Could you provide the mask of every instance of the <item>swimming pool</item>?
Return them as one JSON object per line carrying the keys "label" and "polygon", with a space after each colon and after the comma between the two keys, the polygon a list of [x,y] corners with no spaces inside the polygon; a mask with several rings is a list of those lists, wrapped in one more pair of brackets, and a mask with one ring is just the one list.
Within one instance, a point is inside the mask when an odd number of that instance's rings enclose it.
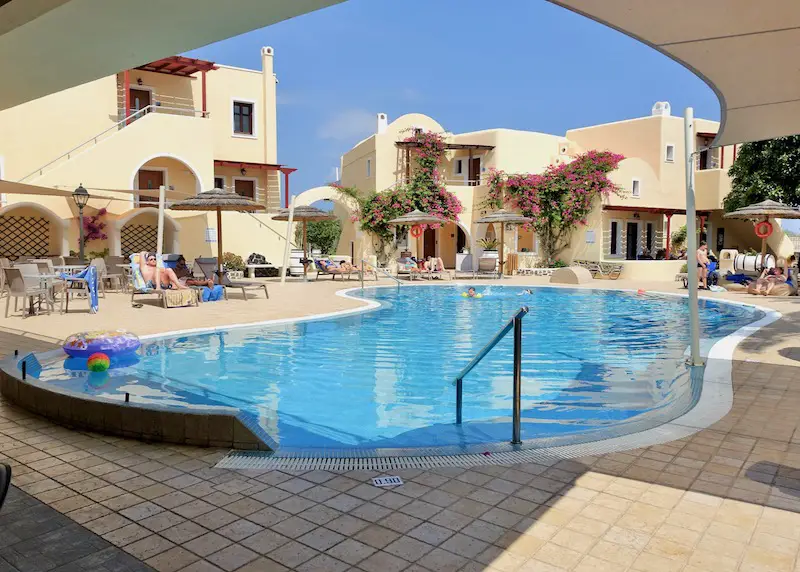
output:
{"label": "swimming pool", "polygon": [[[282,451],[453,447],[463,449],[510,440],[512,336],[506,336],[464,380],[463,425],[455,425],[455,377],[517,309],[526,304],[531,312],[523,319],[522,396],[522,437],[528,444],[547,445],[578,442],[634,432],[660,425],[688,411],[699,398],[703,371],[684,365],[688,335],[687,298],[616,291],[540,287],[525,295],[522,287],[499,286],[477,287],[482,299],[463,299],[464,285],[427,285],[414,287],[353,289],[348,295],[381,304],[374,310],[347,316],[170,337],[144,342],[139,363],[97,377],[65,369],[63,357],[44,360],[39,382],[70,391],[121,401],[127,391],[134,402],[173,407],[220,405],[238,407],[250,425],[258,425],[266,442]],[[763,317],[764,312],[752,307],[700,300],[701,338],[716,341]]]}

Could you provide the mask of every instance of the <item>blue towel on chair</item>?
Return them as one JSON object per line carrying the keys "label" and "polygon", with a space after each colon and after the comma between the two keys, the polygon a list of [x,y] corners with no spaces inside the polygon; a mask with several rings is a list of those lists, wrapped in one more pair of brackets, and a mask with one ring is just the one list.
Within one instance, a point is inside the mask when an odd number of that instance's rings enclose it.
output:
{"label": "blue towel on chair", "polygon": [[84,270],[77,274],[71,275],[64,273],[61,274],[61,278],[67,281],[77,278],[86,280],[90,296],[90,310],[92,314],[97,313],[99,307],[98,292],[98,279],[96,267],[90,265]]}

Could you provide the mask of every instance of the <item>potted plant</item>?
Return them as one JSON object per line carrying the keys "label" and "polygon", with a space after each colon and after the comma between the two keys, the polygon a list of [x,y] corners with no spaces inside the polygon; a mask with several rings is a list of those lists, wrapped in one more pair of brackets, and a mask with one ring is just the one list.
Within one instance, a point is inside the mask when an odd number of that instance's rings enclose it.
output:
{"label": "potted plant", "polygon": [[485,251],[496,251],[498,246],[498,241],[495,239],[488,239],[484,238],[479,240],[478,243],[483,249]]}

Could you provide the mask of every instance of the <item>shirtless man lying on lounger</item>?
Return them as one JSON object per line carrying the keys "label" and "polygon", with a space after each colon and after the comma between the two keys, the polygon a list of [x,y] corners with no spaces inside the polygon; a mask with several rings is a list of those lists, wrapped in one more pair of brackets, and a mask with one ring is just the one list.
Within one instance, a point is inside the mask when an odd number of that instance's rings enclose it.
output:
{"label": "shirtless man lying on lounger", "polygon": [[156,286],[157,259],[155,254],[151,252],[143,252],[140,256],[140,261],[144,261],[144,265],[140,263],[140,269],[147,288],[159,290],[162,289],[187,289],[188,287],[181,284],[173,270],[168,268],[162,268],[158,271],[160,280],[160,284]]}

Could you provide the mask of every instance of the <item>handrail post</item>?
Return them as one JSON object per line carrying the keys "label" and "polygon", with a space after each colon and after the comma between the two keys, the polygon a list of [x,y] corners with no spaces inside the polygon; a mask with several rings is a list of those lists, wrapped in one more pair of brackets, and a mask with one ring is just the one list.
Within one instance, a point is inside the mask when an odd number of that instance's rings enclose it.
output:
{"label": "handrail post", "polygon": [[462,418],[463,396],[463,378],[457,378],[456,383],[456,424],[462,424]]}
{"label": "handrail post", "polygon": [[514,340],[513,373],[513,402],[512,425],[512,439],[511,443],[515,445],[521,443],[521,364],[522,342],[522,316],[518,315],[514,317]]}
{"label": "handrail post", "polygon": [[361,288],[363,291],[364,287],[364,264],[362,260],[362,267],[359,273],[360,275]]}

